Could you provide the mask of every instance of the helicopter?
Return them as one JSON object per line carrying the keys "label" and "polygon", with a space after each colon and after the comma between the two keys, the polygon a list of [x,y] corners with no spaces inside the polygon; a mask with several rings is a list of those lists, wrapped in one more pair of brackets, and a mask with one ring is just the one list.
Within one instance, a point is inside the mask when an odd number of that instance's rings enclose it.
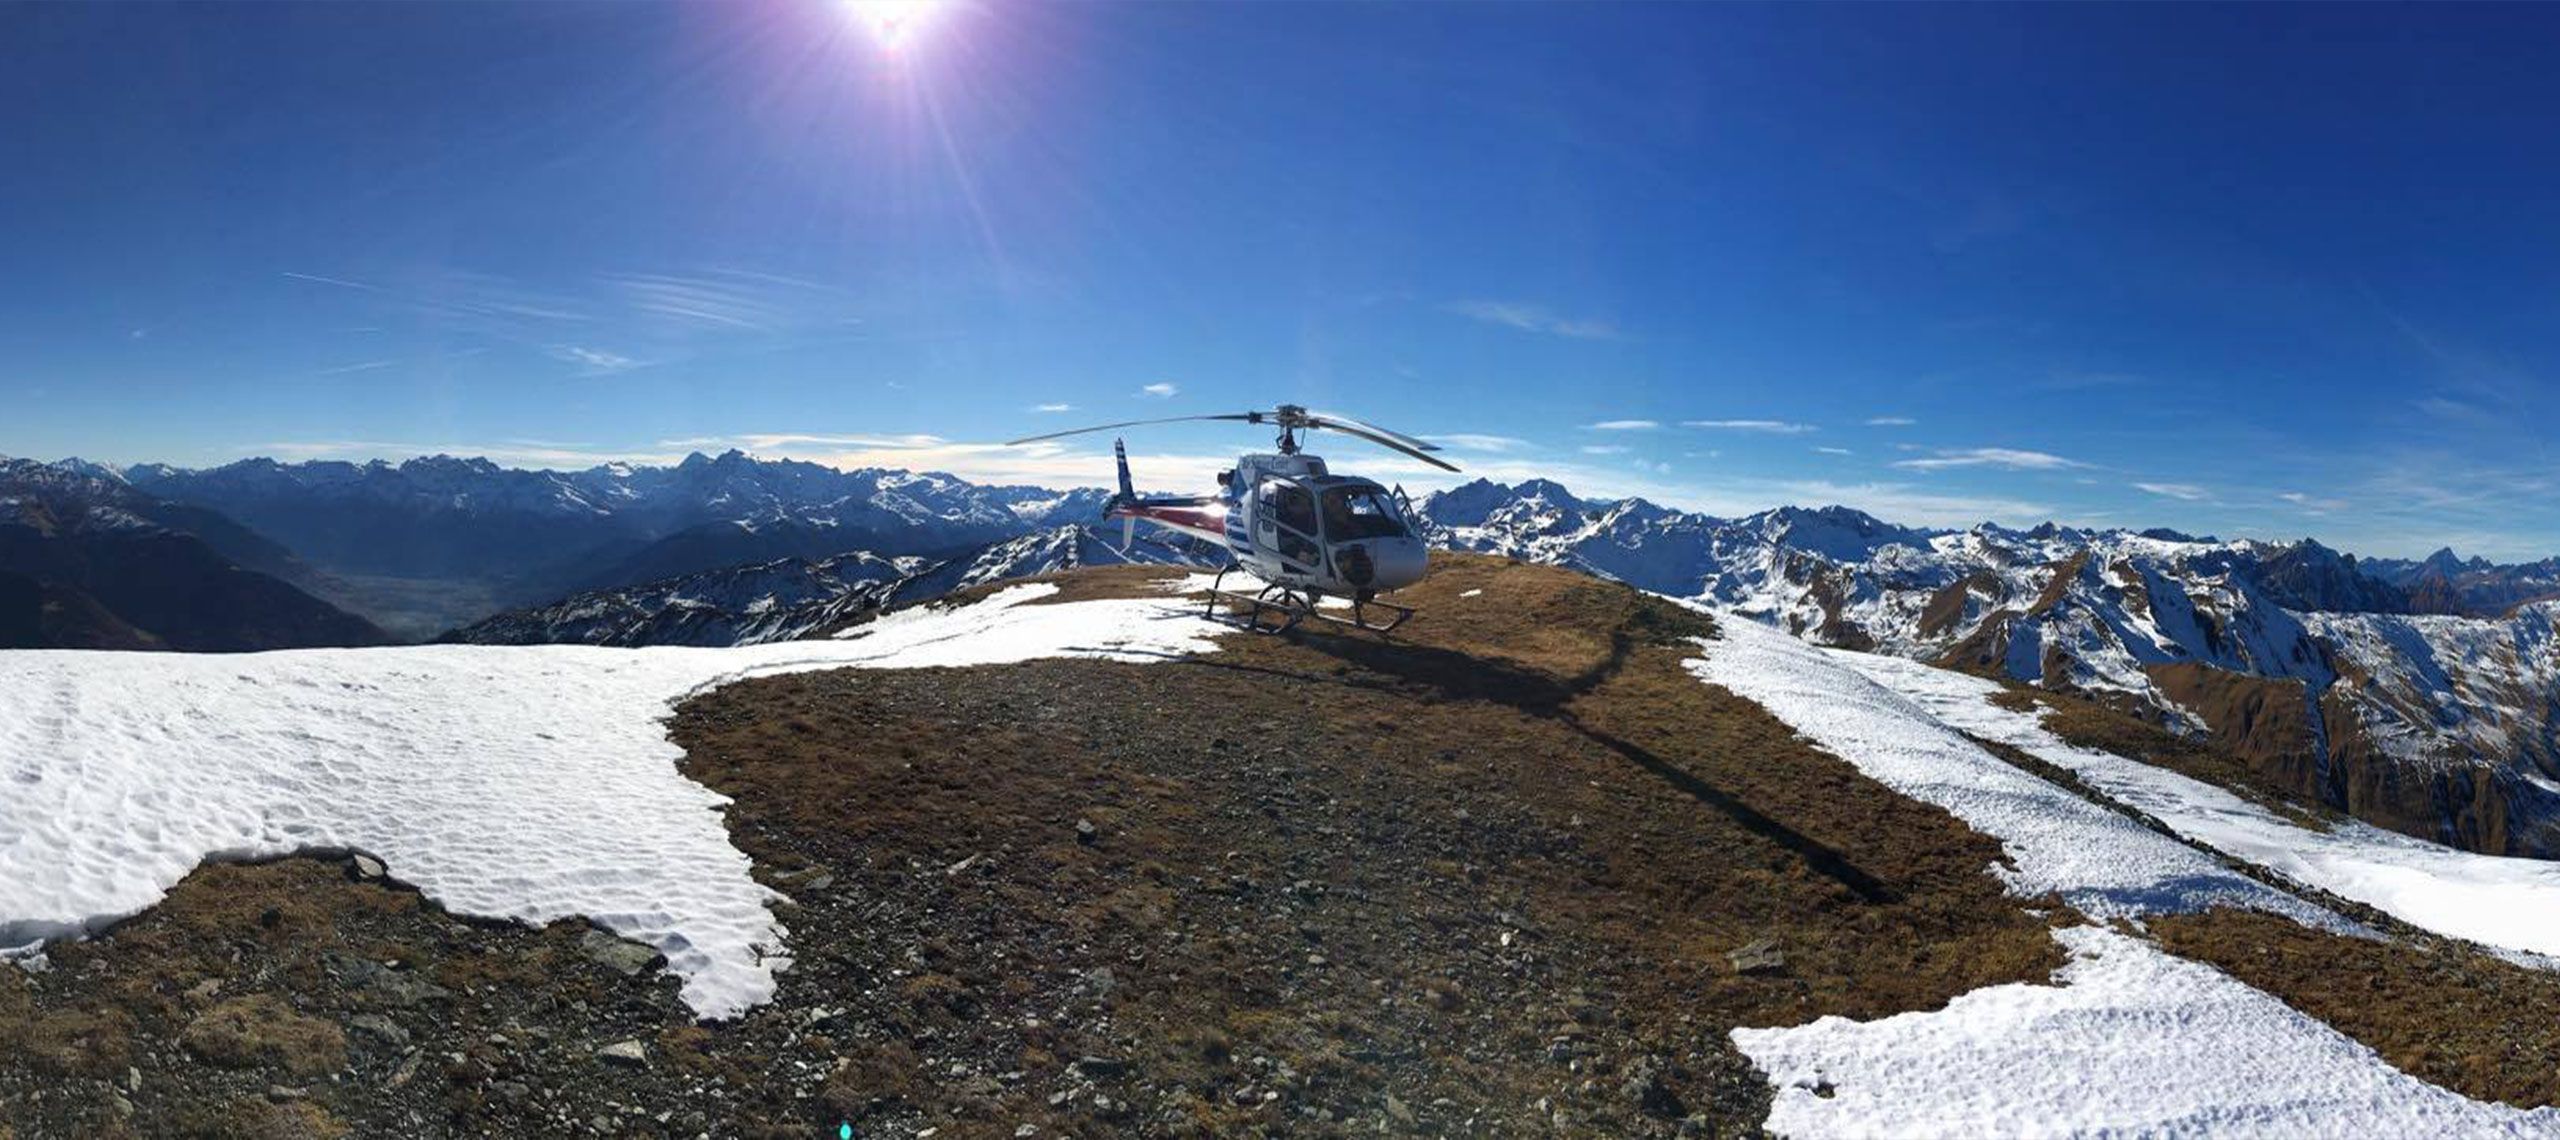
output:
{"label": "helicopter", "polygon": [[[1459,467],[1435,456],[1436,444],[1343,416],[1285,403],[1270,411],[1167,417],[1090,426],[1007,441],[1009,447],[1086,433],[1175,422],[1224,421],[1277,425],[1276,453],[1247,454],[1218,476],[1219,492],[1207,495],[1138,497],[1133,488],[1123,439],[1114,439],[1118,491],[1105,505],[1104,520],[1121,520],[1124,549],[1132,539],[1141,519],[1222,547],[1231,557],[1210,586],[1209,617],[1223,601],[1244,611],[1243,625],[1261,632],[1282,633],[1311,618],[1384,635],[1413,616],[1413,608],[1379,600],[1378,595],[1414,584],[1427,572],[1428,550],[1409,519],[1410,504],[1400,487],[1392,491],[1372,480],[1333,473],[1321,457],[1302,452],[1299,434],[1326,429],[1363,439],[1455,473]],[[1240,570],[1264,584],[1251,594],[1224,589],[1226,575]],[[1328,595],[1350,600],[1349,617],[1323,612],[1320,604]]]}

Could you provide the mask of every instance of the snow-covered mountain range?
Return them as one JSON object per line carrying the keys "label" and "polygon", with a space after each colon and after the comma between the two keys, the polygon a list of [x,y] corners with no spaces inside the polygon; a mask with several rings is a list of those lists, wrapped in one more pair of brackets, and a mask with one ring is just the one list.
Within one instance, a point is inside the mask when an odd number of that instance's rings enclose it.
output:
{"label": "snow-covered mountain range", "polygon": [[502,468],[482,458],[425,457],[400,463],[319,461],[289,464],[258,458],[200,471],[141,464],[123,472],[132,485],[164,498],[213,507],[285,543],[314,563],[362,572],[407,573],[436,569],[481,573],[534,570],[613,541],[639,545],[709,523],[784,522],[947,547],[991,540],[1063,517],[1088,516],[1103,493],[978,485],[946,475],[875,469],[847,471],[801,461],[761,459],[733,450],[716,457],[695,453],[671,467],[614,463],[572,472]]}
{"label": "snow-covered mountain range", "polygon": [[[613,463],[578,471],[512,470],[481,458],[425,457],[398,463],[250,459],[204,470],[145,464],[119,470],[73,460],[62,463],[120,478],[158,498],[215,510],[284,545],[327,576],[332,599],[423,636],[485,616],[496,606],[541,603],[567,594],[788,557],[822,558],[858,549],[890,556],[947,554],[1035,529],[1092,519],[1106,493],[974,484],[948,475],[877,469],[843,471],[813,463],[755,458],[734,450],[715,457],[696,453],[671,467]],[[421,583],[470,585],[450,594],[418,587]]]}
{"label": "snow-covered mountain range", "polygon": [[388,640],[381,629],[304,592],[312,572],[282,547],[207,509],[168,502],[138,491],[107,470],[0,459],[0,647],[249,650],[326,645],[367,645]]}
{"label": "snow-covered mountain range", "polygon": [[633,586],[586,591],[547,605],[506,612],[451,632],[443,640],[479,644],[541,644],[738,646],[793,639],[830,631],[888,608],[930,600],[977,585],[1085,567],[1136,563],[1213,566],[1222,556],[1175,535],[1141,539],[1123,550],[1087,527],[1066,524],[994,542],[943,560],[854,552],[821,559],[790,558],[671,577]]}
{"label": "snow-covered mountain range", "polygon": [[[2560,653],[2551,632],[2560,601],[2527,601],[2490,616],[2427,614],[2406,581],[2443,597],[2440,578],[2392,565],[2396,582],[2310,540],[2289,544],[2204,539],[2167,532],[2092,531],[2054,526],[1933,531],[1899,527],[1846,508],[1781,508],[1733,520],[1691,514],[1636,500],[1587,503],[1548,481],[1505,487],[1481,481],[1431,496],[1418,505],[1438,545],[1576,567],[1658,592],[1728,606],[1818,644],[1886,653],[2093,696],[2219,745],[2314,801],[2394,828],[2476,850],[2548,856],[2560,851]],[[2529,581],[2530,567],[2470,568],[2477,580]]]}

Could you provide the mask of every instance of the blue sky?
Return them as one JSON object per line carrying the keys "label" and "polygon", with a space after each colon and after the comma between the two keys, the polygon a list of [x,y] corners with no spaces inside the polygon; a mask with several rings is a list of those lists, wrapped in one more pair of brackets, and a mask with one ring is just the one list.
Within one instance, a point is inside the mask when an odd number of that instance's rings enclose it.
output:
{"label": "blue sky", "polygon": [[[2560,12],[2535,7],[944,4],[891,46],[842,0],[743,0],[714,4],[0,6],[0,454],[188,462],[453,451],[548,467],[724,448],[1054,483],[1100,481],[1109,445],[1000,450],[985,442],[1086,421],[1306,402],[1445,440],[1469,471],[1723,512],[1838,500],[1910,523],[2070,521],[2323,540],[2373,554],[2560,552],[2552,371],[2560,356]],[[1133,436],[1142,482],[1178,487],[1260,437],[1206,427]],[[1395,457],[1339,442],[1335,459],[1419,486],[1432,482]]]}

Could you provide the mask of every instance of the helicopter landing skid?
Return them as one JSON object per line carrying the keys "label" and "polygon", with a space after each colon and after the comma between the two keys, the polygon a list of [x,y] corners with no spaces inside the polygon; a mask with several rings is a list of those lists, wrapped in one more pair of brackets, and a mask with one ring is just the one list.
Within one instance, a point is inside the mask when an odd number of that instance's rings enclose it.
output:
{"label": "helicopter landing skid", "polygon": [[[1314,594],[1271,583],[1254,593],[1224,590],[1221,585],[1227,573],[1237,568],[1232,565],[1221,570],[1208,591],[1209,598],[1204,615],[1210,619],[1226,621],[1257,633],[1280,634],[1288,632],[1309,619],[1384,635],[1399,627],[1416,613],[1415,608],[1374,600],[1354,601],[1348,617],[1326,612],[1317,605]],[[1234,608],[1221,615],[1218,606],[1223,602]],[[1373,612],[1387,615],[1383,621],[1372,620]]]}

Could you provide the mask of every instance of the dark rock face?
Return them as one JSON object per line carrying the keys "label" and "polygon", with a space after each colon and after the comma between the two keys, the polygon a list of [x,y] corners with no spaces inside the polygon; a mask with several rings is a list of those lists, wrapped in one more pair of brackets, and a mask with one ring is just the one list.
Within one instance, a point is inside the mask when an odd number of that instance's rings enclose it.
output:
{"label": "dark rock face", "polygon": [[2269,598],[2289,609],[2311,611],[2407,614],[2413,610],[2406,591],[2361,571],[2353,555],[2341,554],[2306,538],[2259,561],[2253,577]]}

